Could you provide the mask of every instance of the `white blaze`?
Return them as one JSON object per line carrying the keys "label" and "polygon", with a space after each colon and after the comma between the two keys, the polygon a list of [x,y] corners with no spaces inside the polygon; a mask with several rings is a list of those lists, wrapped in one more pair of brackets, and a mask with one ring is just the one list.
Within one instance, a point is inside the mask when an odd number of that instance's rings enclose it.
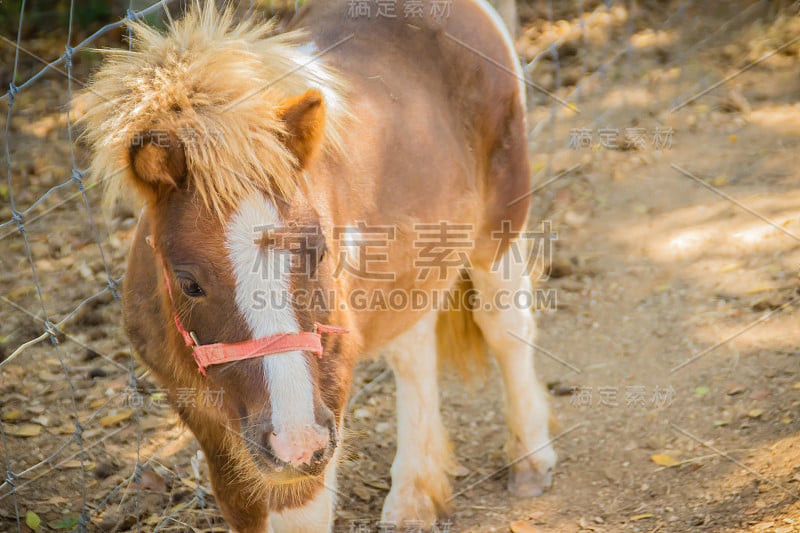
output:
{"label": "white blaze", "polygon": [[[254,339],[281,333],[299,333],[299,326],[289,296],[289,277],[291,256],[289,252],[261,246],[258,241],[266,228],[282,228],[283,222],[273,204],[261,195],[256,195],[243,202],[227,228],[227,243],[236,281],[236,299],[238,307],[251,329]],[[310,373],[304,353],[297,351],[263,357],[263,362],[272,409],[272,422],[275,433],[279,435],[303,430],[314,425],[314,390]],[[266,298],[268,305],[256,305],[256,295]]]}

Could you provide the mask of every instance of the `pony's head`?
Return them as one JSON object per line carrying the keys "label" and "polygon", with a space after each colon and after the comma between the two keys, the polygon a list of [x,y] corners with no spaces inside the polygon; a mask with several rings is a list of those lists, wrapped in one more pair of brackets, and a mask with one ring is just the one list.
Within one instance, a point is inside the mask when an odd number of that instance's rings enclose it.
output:
{"label": "pony's head", "polygon": [[217,409],[232,457],[247,457],[261,474],[274,481],[289,482],[321,474],[334,451],[349,380],[337,338],[324,338],[324,357],[301,349],[209,366],[206,377],[199,379],[191,351],[179,333],[184,328],[198,345],[239,343],[259,338],[313,331],[316,323],[327,324],[337,319],[329,307],[333,276],[331,262],[326,260],[325,226],[311,203],[305,172],[318,153],[338,147],[337,132],[344,117],[340,83],[331,71],[298,49],[296,34],[267,37],[271,25],[234,24],[230,13],[197,7],[162,33],[140,23],[134,24],[133,52],[115,52],[95,76],[86,96],[85,136],[92,151],[92,173],[107,182],[111,200],[133,191],[144,203],[156,280],[149,280],[157,288],[169,334],[166,353],[144,358],[152,365],[163,365],[161,374],[179,377],[191,371],[204,391],[221,391],[220,405],[196,404],[199,409]]}

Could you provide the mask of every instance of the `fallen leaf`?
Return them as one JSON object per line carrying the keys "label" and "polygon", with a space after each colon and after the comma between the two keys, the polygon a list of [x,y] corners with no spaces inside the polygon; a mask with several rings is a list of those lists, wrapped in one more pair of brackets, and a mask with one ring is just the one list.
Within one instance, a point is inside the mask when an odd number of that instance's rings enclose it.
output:
{"label": "fallen leaf", "polygon": [[38,373],[38,378],[43,381],[48,382],[62,382],[65,378],[63,374],[52,373],[46,370],[45,370]]}
{"label": "fallen leaf", "polygon": [[746,290],[745,294],[750,295],[758,294],[769,291],[773,290],[773,286],[765,283],[760,283]]}
{"label": "fallen leaf", "polygon": [[763,400],[769,397],[770,395],[770,391],[765,389],[761,390],[752,392],[749,397],[750,399],[758,401]]}
{"label": "fallen leaf", "polygon": [[175,420],[173,419],[155,416],[146,416],[141,420],[140,425],[141,430],[144,431],[150,430],[158,428],[165,428],[175,424]]}
{"label": "fallen leaf", "polygon": [[141,490],[146,490],[159,493],[165,493],[167,490],[167,485],[165,479],[157,473],[151,470],[147,470],[141,473],[140,481],[136,487]]}
{"label": "fallen leaf", "polygon": [[729,179],[725,176],[718,176],[712,179],[712,185],[716,187],[720,187],[726,185]]}
{"label": "fallen leaf", "polygon": [[744,385],[739,383],[730,383],[726,388],[726,394],[731,396],[740,394],[744,392],[748,388]]}
{"label": "fallen leaf", "polygon": [[633,516],[629,519],[631,522],[652,518],[654,515],[651,513],[645,513]]}
{"label": "fallen leaf", "polygon": [[60,519],[56,521],[52,521],[47,524],[52,529],[67,530],[71,530],[75,528],[79,523],[79,518],[72,516],[65,516]]}
{"label": "fallen leaf", "polygon": [[702,397],[708,394],[709,390],[710,389],[706,386],[699,386],[694,389],[694,395],[698,397]]}
{"label": "fallen leaf", "polygon": [[351,490],[359,499],[365,502],[369,502],[373,495],[371,491],[367,488],[359,485],[360,486],[353,487]]}
{"label": "fallen leaf", "polygon": [[522,521],[516,521],[509,524],[509,528],[512,533],[539,533],[540,530],[526,522]]}
{"label": "fallen leaf", "polygon": [[665,283],[654,287],[655,292],[657,293],[661,293],[669,291],[672,288],[670,283]]}
{"label": "fallen leaf", "polygon": [[29,509],[26,513],[25,522],[27,526],[31,529],[35,531],[40,527],[41,523],[41,518],[34,512]]}
{"label": "fallen leaf", "polygon": [[[58,469],[76,469],[82,467],[81,462],[80,460],[69,460],[71,461],[66,461],[58,465]],[[91,470],[95,468],[96,464],[93,462],[84,462],[83,464],[83,468],[87,470]]]}
{"label": "fallen leaf", "polygon": [[123,409],[114,414],[108,415],[100,419],[101,426],[105,427],[109,427],[120,423],[124,421],[129,419],[134,413],[134,409]]}
{"label": "fallen leaf", "polygon": [[102,397],[92,400],[88,406],[92,409],[97,409],[101,407],[108,401],[107,398]]}
{"label": "fallen leaf", "polygon": [[39,415],[39,416],[32,418],[31,421],[44,427],[48,427],[50,424],[50,420],[47,416],[43,415]]}
{"label": "fallen leaf", "polygon": [[42,431],[42,427],[38,425],[34,424],[22,424],[15,426],[9,426],[5,428],[5,432],[7,435],[19,437],[35,437],[40,435]]}
{"label": "fallen leaf", "polygon": [[755,419],[759,418],[763,415],[765,411],[762,409],[752,409],[747,413],[747,417]]}
{"label": "fallen leaf", "polygon": [[11,409],[2,413],[2,417],[3,421],[12,422],[17,421],[23,414],[21,410],[15,409]]}
{"label": "fallen leaf", "polygon": [[167,395],[166,392],[161,391],[158,391],[151,393],[150,398],[153,403],[158,403],[162,402],[167,399]]}
{"label": "fallen leaf", "polygon": [[660,466],[668,467],[672,467],[677,465],[681,462],[669,455],[665,454],[653,454],[650,458],[653,462]]}

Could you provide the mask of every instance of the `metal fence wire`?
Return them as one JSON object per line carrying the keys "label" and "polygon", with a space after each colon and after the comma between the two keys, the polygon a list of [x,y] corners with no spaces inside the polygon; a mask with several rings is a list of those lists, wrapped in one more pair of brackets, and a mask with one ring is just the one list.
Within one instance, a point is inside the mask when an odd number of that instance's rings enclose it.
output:
{"label": "metal fence wire", "polygon": [[[89,33],[74,22],[81,3],[71,0],[62,53],[55,59],[43,59],[24,38],[29,11],[26,0],[20,0],[17,36],[2,36],[0,47],[14,48],[9,87],[0,100],[6,109],[2,143],[7,185],[0,190],[0,391],[3,479],[0,485],[0,530],[151,531],[165,530],[228,531],[210,492],[201,454],[188,431],[180,427],[160,391],[134,357],[121,329],[120,289],[127,245],[136,217],[123,209],[108,220],[99,212],[100,180],[86,181],[85,155],[76,141],[75,112],[70,103],[98,58],[91,46],[125,46],[110,37],[124,34],[128,21],[162,18],[170,0],[164,0],[135,11],[133,0],[117,22],[103,26],[75,44],[75,36]],[[525,38],[522,55],[528,90],[530,151],[541,156],[531,168],[533,191],[544,190],[553,180],[581,175],[582,148],[593,149],[604,143],[646,143],[649,150],[668,150],[673,133],[666,128],[608,128],[609,115],[647,81],[634,76],[631,63],[638,60],[637,35],[646,30],[654,35],[692,23],[687,13],[703,3],[691,0],[664,2],[633,0],[539,0],[522,4],[521,16],[536,17],[539,34]],[[659,67],[662,71],[680,64],[731,26],[744,23],[753,12],[769,7],[767,0],[751,2],[699,42],[681,47]],[[711,71],[689,83],[679,75],[670,82],[680,89],[663,102],[664,109],[684,104],[700,90],[720,80],[717,73]],[[618,106],[588,106],[624,83]],[[21,62],[38,66],[22,80]],[[356,390],[350,408],[364,397]]]}

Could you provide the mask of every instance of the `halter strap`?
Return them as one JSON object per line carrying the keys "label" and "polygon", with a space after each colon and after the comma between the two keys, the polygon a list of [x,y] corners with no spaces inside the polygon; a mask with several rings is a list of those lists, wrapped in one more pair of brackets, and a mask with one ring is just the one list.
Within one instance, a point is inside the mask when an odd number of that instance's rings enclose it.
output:
{"label": "halter strap", "polygon": [[346,328],[315,323],[313,332],[282,333],[235,343],[218,343],[202,345],[198,342],[196,335],[185,328],[178,315],[169,274],[162,256],[155,247],[151,236],[147,236],[146,241],[152,247],[161,267],[173,314],[174,322],[186,345],[192,348],[193,356],[202,375],[206,375],[208,366],[218,364],[239,361],[247,359],[296,351],[305,351],[314,353],[318,357],[323,357],[323,349],[321,339],[321,334],[340,334],[349,333]]}

